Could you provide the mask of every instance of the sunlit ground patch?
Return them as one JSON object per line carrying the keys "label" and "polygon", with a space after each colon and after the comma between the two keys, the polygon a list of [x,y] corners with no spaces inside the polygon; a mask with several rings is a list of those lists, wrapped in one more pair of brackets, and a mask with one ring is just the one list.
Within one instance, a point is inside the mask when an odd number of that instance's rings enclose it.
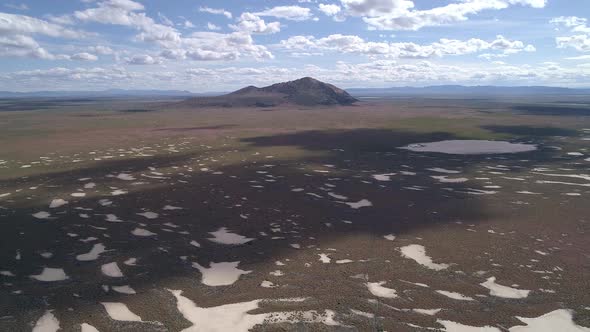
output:
{"label": "sunlit ground patch", "polygon": [[210,241],[221,244],[230,245],[239,245],[247,243],[254,240],[254,238],[248,238],[244,236],[234,233],[230,231],[227,228],[223,227],[218,230],[214,232],[208,233],[214,236],[213,238],[209,238]]}
{"label": "sunlit ground patch", "polygon": [[222,262],[218,263],[212,262],[210,263],[210,267],[204,267],[197,263],[193,263],[193,267],[197,268],[201,272],[202,276],[201,282],[208,286],[224,286],[231,285],[237,281],[241,275],[250,273],[253,271],[248,271],[242,270],[237,268],[240,262],[238,261],[236,262]]}
{"label": "sunlit ground patch", "polygon": [[431,257],[429,257],[426,253],[424,246],[413,244],[411,245],[405,246],[400,249],[403,257],[411,259],[415,261],[419,264],[433,270],[437,271],[446,269],[451,265],[442,263],[434,263]]}
{"label": "sunlit ground patch", "polygon": [[32,278],[39,281],[46,282],[50,282],[61,281],[69,279],[69,278],[66,274],[63,269],[59,268],[44,268],[40,274],[36,275],[31,275],[31,279]]}
{"label": "sunlit ground patch", "polygon": [[526,298],[529,294],[531,290],[523,290],[510,287],[498,284],[495,282],[496,278],[494,277],[490,277],[484,282],[480,284],[484,287],[490,289],[490,295],[499,297],[517,299]]}
{"label": "sunlit ground patch", "polygon": [[412,144],[399,148],[417,152],[435,152],[449,154],[459,154],[463,155],[476,154],[491,154],[514,153],[533,151],[537,149],[537,146],[532,144],[516,143],[512,143],[504,141],[474,140],[446,140],[444,141]]}

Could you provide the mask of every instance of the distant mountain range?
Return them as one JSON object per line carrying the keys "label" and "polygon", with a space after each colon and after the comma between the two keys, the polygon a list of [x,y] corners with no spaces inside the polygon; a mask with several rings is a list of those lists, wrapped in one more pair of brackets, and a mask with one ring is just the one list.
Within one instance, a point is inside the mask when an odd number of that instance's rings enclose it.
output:
{"label": "distant mountain range", "polygon": [[213,97],[195,97],[176,104],[176,106],[183,107],[271,107],[281,105],[323,106],[332,105],[349,105],[358,101],[344,90],[330,84],[322,82],[310,77],[305,77],[293,81],[278,83],[268,86],[260,88],[253,86],[249,86],[225,95]]}
{"label": "distant mountain range", "polygon": [[538,86],[514,86],[510,87],[500,86],[473,86],[451,85],[441,85],[439,86],[415,87],[370,88],[355,88],[347,89],[348,92],[357,97],[366,96],[400,96],[451,95],[463,95],[494,96],[539,95],[590,95],[590,89],[578,89],[558,87]]}
{"label": "distant mountain range", "polygon": [[[240,94],[245,101],[249,93],[251,97],[265,95],[269,98],[276,101],[270,94],[274,93],[291,94],[290,99],[296,103],[301,103],[310,98],[314,100],[324,93],[331,94],[330,90],[340,93],[340,91],[348,92],[350,95],[337,103],[344,102],[351,95],[356,97],[403,96],[454,95],[500,96],[537,95],[590,95],[590,88],[581,88],[583,89],[542,86],[476,86],[446,85],[419,87],[364,88],[350,88],[345,91],[332,85],[321,82],[312,78],[306,78],[298,80],[277,84],[262,88],[258,88],[250,86],[228,94],[224,92],[194,93],[183,90],[136,90],[114,89],[95,91],[45,91],[23,92],[0,91],[0,98],[113,98],[136,97],[209,97],[214,96],[234,98]],[[294,91],[286,91],[291,88],[285,84],[297,81],[303,85],[297,87],[298,92],[293,95]],[[333,103],[327,99],[322,102],[321,98],[316,101],[320,104],[324,103],[328,104]],[[314,81],[305,82],[306,79],[310,79]],[[321,91],[313,90],[319,87]],[[300,96],[303,100],[297,100]]]}
{"label": "distant mountain range", "polygon": [[0,91],[0,98],[90,98],[129,97],[189,97],[199,95],[214,95],[217,93],[205,94],[196,94],[189,91],[173,90],[136,90],[114,89],[108,89],[110,90],[94,91],[45,91],[23,92]]}

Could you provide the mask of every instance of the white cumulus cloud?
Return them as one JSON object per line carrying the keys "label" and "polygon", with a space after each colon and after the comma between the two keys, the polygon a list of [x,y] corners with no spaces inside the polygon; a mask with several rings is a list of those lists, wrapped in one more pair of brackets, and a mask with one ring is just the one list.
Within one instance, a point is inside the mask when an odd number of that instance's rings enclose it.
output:
{"label": "white cumulus cloud", "polygon": [[229,19],[233,18],[232,17],[232,13],[221,8],[217,9],[217,8],[204,7],[200,7],[199,10],[200,12],[204,12],[217,15],[222,15]]}
{"label": "white cumulus cloud", "polygon": [[574,16],[566,17],[562,16],[553,19],[549,22],[556,25],[565,27],[569,29],[571,33],[575,33],[576,35],[556,37],[555,41],[558,48],[572,48],[581,52],[590,52],[590,28],[587,24],[587,19]]}
{"label": "white cumulus cloud", "polygon": [[470,15],[473,15],[485,10],[498,10],[505,9],[513,5],[518,5],[529,6],[535,8],[543,8],[546,4],[546,0],[464,0],[455,2],[439,7],[422,10],[417,10],[413,1],[407,0],[340,0],[348,15],[355,16],[361,16],[368,25],[370,29],[381,30],[416,30],[428,26],[435,26],[454,23],[467,20]]}
{"label": "white cumulus cloud", "polygon": [[70,59],[72,60],[89,61],[94,61],[98,60],[98,57],[96,55],[85,52],[80,52],[82,53],[78,53],[71,55]]}
{"label": "white cumulus cloud", "polygon": [[302,21],[307,20],[312,18],[311,10],[308,8],[297,6],[277,6],[263,11],[254,13],[255,15],[260,16],[266,16],[295,21]]}
{"label": "white cumulus cloud", "polygon": [[474,38],[466,40],[460,40],[443,38],[436,42],[429,44],[419,44],[411,42],[378,42],[366,41],[358,36],[352,35],[333,34],[322,38],[317,38],[313,36],[294,36],[280,42],[277,47],[289,50],[306,51],[311,51],[315,50],[366,55],[371,57],[380,56],[391,58],[425,58],[472,54],[484,51],[496,51],[495,56],[505,56],[525,51],[530,52],[536,51],[534,46],[517,40],[511,40],[499,35],[494,40],[490,41]]}
{"label": "white cumulus cloud", "polygon": [[318,9],[326,15],[331,16],[337,15],[341,10],[341,8],[339,5],[333,4],[319,4]]}
{"label": "white cumulus cloud", "polygon": [[271,34],[276,33],[280,31],[281,26],[279,22],[272,22],[266,23],[261,17],[252,13],[246,12],[241,14],[236,25],[230,25],[231,28],[237,31],[241,31],[260,34]]}

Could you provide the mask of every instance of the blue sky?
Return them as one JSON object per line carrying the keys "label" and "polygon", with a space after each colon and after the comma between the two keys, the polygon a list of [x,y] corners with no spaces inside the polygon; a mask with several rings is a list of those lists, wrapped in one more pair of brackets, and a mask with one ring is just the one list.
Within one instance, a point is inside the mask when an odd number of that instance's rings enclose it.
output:
{"label": "blue sky", "polygon": [[587,0],[256,0],[193,1],[189,0],[89,0],[19,1],[5,0],[0,6],[0,90],[26,91],[43,90],[99,90],[113,88],[140,89],[179,89],[197,92],[229,90],[252,84],[262,85],[309,76],[347,87],[419,86],[445,84],[485,85],[540,85],[590,87],[590,6]]}

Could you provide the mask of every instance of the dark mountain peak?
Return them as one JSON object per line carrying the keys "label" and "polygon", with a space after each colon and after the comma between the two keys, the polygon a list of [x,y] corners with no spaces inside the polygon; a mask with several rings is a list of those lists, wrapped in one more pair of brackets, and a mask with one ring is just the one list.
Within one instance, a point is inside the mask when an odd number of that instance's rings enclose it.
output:
{"label": "dark mountain peak", "polygon": [[258,107],[269,107],[286,104],[292,104],[309,106],[328,105],[350,105],[358,101],[345,91],[331,84],[325,83],[311,77],[305,77],[296,80],[279,83],[260,88],[253,86],[248,86],[228,94],[222,96],[201,98],[192,98],[182,103],[183,105],[198,106],[214,106],[231,107],[236,106],[249,107],[253,106]]}
{"label": "dark mountain peak", "polygon": [[290,82],[296,83],[307,84],[311,84],[324,83],[314,78],[310,77],[304,77],[293,81]]}
{"label": "dark mountain peak", "polygon": [[235,91],[229,94],[230,95],[240,95],[256,92],[260,89],[255,86],[251,85]]}
{"label": "dark mountain peak", "polygon": [[349,105],[357,101],[345,91],[335,86],[310,77],[306,77],[299,79],[282,83],[278,83],[259,89],[270,93],[277,93],[284,94],[286,99],[293,103],[303,105]]}
{"label": "dark mountain peak", "polygon": [[343,91],[330,84],[322,82],[318,80],[311,77],[305,77],[296,80],[274,84],[270,86],[261,89],[272,90],[283,90],[290,89],[294,90],[299,89],[299,90],[306,89],[329,88],[331,89]]}

